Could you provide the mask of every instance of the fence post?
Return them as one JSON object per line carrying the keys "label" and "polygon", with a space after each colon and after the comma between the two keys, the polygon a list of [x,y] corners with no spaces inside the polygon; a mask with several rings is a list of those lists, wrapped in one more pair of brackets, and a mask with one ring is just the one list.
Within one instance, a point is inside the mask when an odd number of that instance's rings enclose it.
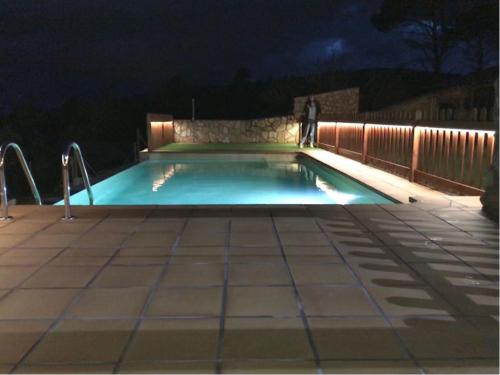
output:
{"label": "fence post", "polygon": [[415,179],[415,171],[418,167],[419,158],[420,138],[420,130],[417,126],[413,126],[412,131],[412,157],[410,167],[409,181],[414,183]]}
{"label": "fence post", "polygon": [[362,156],[362,162],[363,164],[367,164],[367,159],[368,145],[370,129],[368,126],[368,129],[365,122],[363,125],[363,137]]}
{"label": "fence post", "polygon": [[339,153],[339,141],[340,135],[338,123],[337,121],[335,124],[335,151],[338,155]]}

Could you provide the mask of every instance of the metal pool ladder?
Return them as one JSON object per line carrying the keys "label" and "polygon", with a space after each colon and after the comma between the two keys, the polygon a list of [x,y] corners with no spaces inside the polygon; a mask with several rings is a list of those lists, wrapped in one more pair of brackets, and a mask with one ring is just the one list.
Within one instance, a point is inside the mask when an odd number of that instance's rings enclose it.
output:
{"label": "metal pool ladder", "polygon": [[5,159],[7,151],[11,148],[16,152],[19,161],[21,165],[35,200],[38,205],[42,205],[40,195],[33,178],[23,153],[19,145],[13,142],[8,142],[0,145],[0,199],[2,207],[2,215],[0,218],[0,220],[8,220],[12,218],[8,214],[8,201],[6,181],[5,174]]}
{"label": "metal pool ladder", "polygon": [[92,190],[83,158],[80,148],[77,143],[73,142],[74,143],[69,144],[66,150],[62,155],[62,164],[63,186],[64,199],[65,211],[64,220],[70,220],[74,218],[71,214],[70,199],[70,190],[69,165],[70,156],[72,149],[76,157],[85,187],[87,191],[90,206],[93,205],[94,200]]}

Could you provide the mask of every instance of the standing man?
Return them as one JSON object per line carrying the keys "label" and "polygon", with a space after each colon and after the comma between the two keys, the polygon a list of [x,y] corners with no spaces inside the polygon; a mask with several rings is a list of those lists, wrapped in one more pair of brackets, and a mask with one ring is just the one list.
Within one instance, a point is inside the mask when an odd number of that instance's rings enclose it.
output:
{"label": "standing man", "polygon": [[316,128],[317,128],[317,122],[318,116],[321,112],[320,103],[315,99],[313,95],[310,95],[306,103],[304,110],[305,120],[307,121],[306,130],[303,134],[302,139],[300,143],[300,148],[303,148],[304,144],[306,141],[308,136],[310,136],[310,147],[314,148]]}

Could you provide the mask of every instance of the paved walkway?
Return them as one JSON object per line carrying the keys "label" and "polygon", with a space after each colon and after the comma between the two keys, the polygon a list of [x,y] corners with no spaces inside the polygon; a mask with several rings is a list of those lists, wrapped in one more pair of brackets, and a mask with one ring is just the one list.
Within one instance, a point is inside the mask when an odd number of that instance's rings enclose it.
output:
{"label": "paved walkway", "polygon": [[485,218],[473,203],[461,204],[450,201],[433,204],[423,202],[411,205],[244,207],[137,207],[133,208],[89,207],[74,208],[79,219],[61,223],[63,207],[12,206],[13,222],[0,222],[0,373],[54,372],[302,372],[436,373],[498,372],[498,226]]}

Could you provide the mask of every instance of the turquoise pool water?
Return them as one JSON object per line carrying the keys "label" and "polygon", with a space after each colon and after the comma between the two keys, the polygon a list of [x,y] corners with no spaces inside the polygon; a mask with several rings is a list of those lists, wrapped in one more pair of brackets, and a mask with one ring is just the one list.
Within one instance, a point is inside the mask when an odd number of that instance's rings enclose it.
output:
{"label": "turquoise pool water", "polygon": [[[174,159],[144,161],[92,186],[96,205],[159,205],[262,204],[380,204],[393,203],[392,201],[348,177],[307,157],[276,157],[251,155],[251,157],[235,158],[228,156],[218,157],[207,155],[200,155],[195,157]],[[71,205],[88,205],[88,200],[85,190],[71,196]]]}

